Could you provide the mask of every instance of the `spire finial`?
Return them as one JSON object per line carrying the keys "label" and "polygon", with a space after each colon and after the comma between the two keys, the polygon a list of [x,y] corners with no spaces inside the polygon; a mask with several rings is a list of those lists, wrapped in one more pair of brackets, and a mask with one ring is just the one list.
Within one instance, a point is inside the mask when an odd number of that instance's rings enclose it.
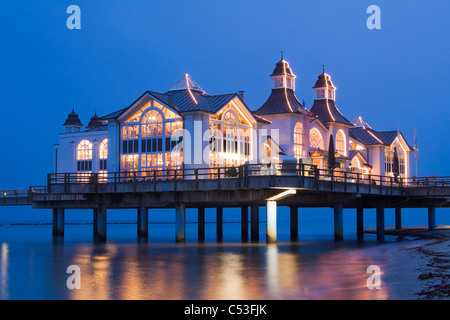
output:
{"label": "spire finial", "polygon": [[281,60],[284,60],[284,55],[282,50],[281,53]]}
{"label": "spire finial", "polygon": [[323,69],[323,73],[325,73],[325,65],[322,65]]}

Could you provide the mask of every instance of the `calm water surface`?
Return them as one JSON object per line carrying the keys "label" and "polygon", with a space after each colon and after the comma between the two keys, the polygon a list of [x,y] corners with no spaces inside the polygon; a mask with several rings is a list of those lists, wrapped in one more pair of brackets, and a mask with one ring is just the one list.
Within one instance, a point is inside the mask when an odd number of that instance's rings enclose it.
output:
{"label": "calm water surface", "polygon": [[[92,239],[92,225],[67,225],[64,241],[52,241],[50,225],[19,226],[7,225],[0,227],[1,262],[0,267],[0,299],[318,299],[397,299],[404,283],[398,280],[393,273],[397,268],[395,257],[399,247],[416,242],[411,240],[399,242],[394,238],[387,238],[387,243],[379,245],[370,234],[364,244],[358,244],[354,238],[337,244],[330,235],[318,236],[309,235],[297,242],[287,241],[288,234],[280,232],[278,245],[241,243],[239,237],[240,224],[226,223],[224,227],[224,243],[214,242],[215,224],[206,224],[207,239],[204,244],[196,243],[196,224],[187,224],[188,243],[184,244],[174,244],[174,224],[151,224],[149,229],[150,237],[148,242],[138,242],[136,238],[136,224],[108,224],[108,242],[103,244],[94,243]],[[381,290],[369,290],[366,286],[368,265],[379,265],[383,272]],[[66,271],[69,265],[79,265],[81,272],[81,290],[69,290],[65,284],[69,275]],[[290,230],[280,222],[279,229]],[[406,277],[406,281],[416,281]],[[261,225],[262,232],[265,226]]]}

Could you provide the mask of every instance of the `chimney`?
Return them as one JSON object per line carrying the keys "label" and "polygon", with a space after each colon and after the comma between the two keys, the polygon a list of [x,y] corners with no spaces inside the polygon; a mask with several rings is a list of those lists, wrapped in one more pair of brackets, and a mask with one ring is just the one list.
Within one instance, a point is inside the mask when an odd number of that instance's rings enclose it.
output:
{"label": "chimney", "polygon": [[244,99],[244,95],[245,91],[238,91],[238,94],[243,101]]}

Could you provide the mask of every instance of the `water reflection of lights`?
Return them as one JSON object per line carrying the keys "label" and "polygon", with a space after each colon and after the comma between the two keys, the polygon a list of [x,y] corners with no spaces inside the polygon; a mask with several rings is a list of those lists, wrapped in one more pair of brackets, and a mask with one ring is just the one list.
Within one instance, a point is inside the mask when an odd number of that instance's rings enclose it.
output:
{"label": "water reflection of lights", "polygon": [[8,299],[9,295],[8,287],[9,281],[8,277],[9,257],[9,247],[7,243],[2,243],[1,248],[1,253],[0,274],[0,300],[4,300]]}
{"label": "water reflection of lights", "polygon": [[313,254],[303,254],[303,247],[296,245],[243,245],[226,247],[213,245],[207,246],[164,247],[164,250],[156,250],[150,246],[118,245],[109,244],[99,247],[87,245],[79,248],[76,256],[71,260],[71,264],[77,264],[81,270],[82,289],[70,291],[71,299],[159,299],[163,300],[204,299],[235,299],[239,300],[256,299],[388,299],[388,288],[383,285],[381,290],[369,290],[366,286],[367,279],[370,275],[366,273],[367,266],[374,264],[375,258],[382,269],[388,262],[380,253],[363,250],[346,249],[340,250],[323,250],[312,248]]}

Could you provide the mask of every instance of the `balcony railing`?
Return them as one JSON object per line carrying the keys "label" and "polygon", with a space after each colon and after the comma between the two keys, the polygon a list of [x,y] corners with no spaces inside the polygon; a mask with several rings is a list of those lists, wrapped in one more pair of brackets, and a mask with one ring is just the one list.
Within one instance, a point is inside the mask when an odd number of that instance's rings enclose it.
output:
{"label": "balcony railing", "polygon": [[316,165],[302,164],[273,164],[269,165],[261,164],[247,164],[239,167],[216,167],[189,169],[163,169],[119,172],[97,173],[60,173],[48,174],[48,186],[55,184],[78,184],[87,183],[91,184],[106,183],[122,183],[131,182],[135,183],[142,182],[185,180],[203,180],[208,179],[212,180],[231,179],[245,179],[249,177],[266,176],[296,176],[302,179],[313,179],[317,181],[325,181],[358,184],[363,184],[397,188],[402,187],[414,188],[415,187],[450,187],[450,177],[442,177],[408,178],[367,174],[338,169],[331,170],[327,169],[319,169]]}

